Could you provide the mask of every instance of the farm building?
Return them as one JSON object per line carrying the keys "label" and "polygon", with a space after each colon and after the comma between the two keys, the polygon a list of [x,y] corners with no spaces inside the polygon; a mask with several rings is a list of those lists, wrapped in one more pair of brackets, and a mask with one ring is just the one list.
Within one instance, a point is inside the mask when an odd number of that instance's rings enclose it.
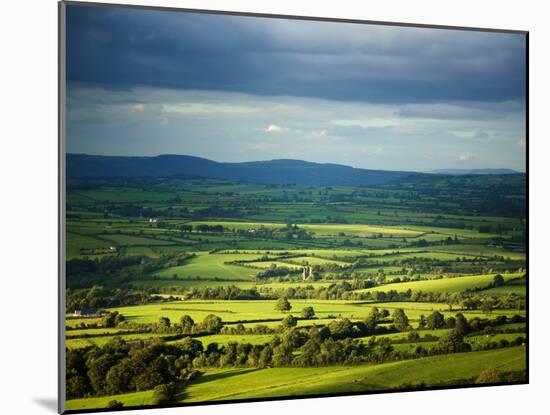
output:
{"label": "farm building", "polygon": [[91,308],[84,308],[80,310],[74,310],[73,315],[75,317],[94,317],[97,315],[97,311],[95,309]]}

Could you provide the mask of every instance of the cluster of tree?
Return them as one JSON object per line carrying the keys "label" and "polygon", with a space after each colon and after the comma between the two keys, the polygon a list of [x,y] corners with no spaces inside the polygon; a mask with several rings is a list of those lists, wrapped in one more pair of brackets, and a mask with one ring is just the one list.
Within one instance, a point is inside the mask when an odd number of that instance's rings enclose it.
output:
{"label": "cluster of tree", "polygon": [[195,255],[193,254],[183,253],[185,254],[164,255],[158,258],[152,259],[146,256],[125,256],[121,255],[111,256],[103,256],[99,258],[92,259],[88,258],[74,258],[66,261],[67,288],[70,289],[88,288],[94,285],[100,285],[112,287],[119,287],[141,276],[147,276],[160,269],[167,267],[180,265]]}
{"label": "cluster of tree", "polygon": [[195,287],[185,292],[184,297],[186,299],[197,299],[220,300],[253,300],[266,299],[254,288],[246,289],[242,289],[233,285],[229,286],[211,287]]}
{"label": "cluster of tree", "polygon": [[258,335],[275,334],[278,330],[262,324],[258,324],[252,327],[246,327],[241,323],[234,325],[224,325],[219,334],[234,335]]}
{"label": "cluster of tree", "polygon": [[67,289],[66,294],[66,308],[68,312],[72,312],[76,310],[91,309],[97,310],[103,308],[142,304],[154,302],[170,301],[170,298],[165,298],[154,295],[157,290],[143,290],[123,287],[119,288],[112,288],[96,285],[86,289]]}
{"label": "cluster of tree", "polygon": [[[471,346],[463,340],[466,335],[482,332],[490,333],[492,327],[510,322],[521,322],[526,320],[518,315],[509,320],[506,316],[500,316],[493,320],[475,318],[468,320],[460,313],[453,317],[446,317],[436,310],[425,318],[421,315],[418,329],[433,329],[448,328],[453,330],[439,338],[437,346],[428,350],[421,346],[422,341],[434,340],[425,336],[421,339],[416,331],[410,331],[406,339],[419,343],[412,351],[400,352],[394,350],[391,341],[387,337],[376,340],[376,336],[393,332],[411,330],[410,320],[402,309],[397,309],[392,313],[374,307],[364,321],[352,322],[346,318],[333,320],[326,326],[297,328],[297,319],[289,314],[282,321],[280,335],[275,335],[268,344],[256,345],[245,343],[230,343],[221,347],[212,342],[204,351],[201,341],[186,336],[177,345],[169,346],[157,341],[127,343],[119,339],[115,339],[102,348],[94,347],[67,351],[67,397],[72,398],[122,393],[157,388],[169,397],[170,384],[187,378],[190,369],[204,367],[229,367],[316,366],[336,364],[354,364],[414,358],[435,354],[455,353],[471,351]],[[210,314],[200,323],[195,323],[189,315],[183,315],[178,323],[171,323],[167,317],[161,317],[155,327],[157,331],[187,335],[224,333],[231,334],[273,334],[275,330],[259,325],[252,329],[247,329],[242,325],[224,327],[220,317]],[[490,342],[480,348],[508,347],[525,343],[525,339],[521,337],[513,341]],[[111,313],[104,318],[110,323],[127,324],[119,313]],[[302,310],[302,318],[314,318],[314,310],[309,306]],[[286,298],[281,298],[278,304],[279,308],[290,310],[291,306]],[[353,338],[372,336],[367,346]],[[391,326],[380,325],[391,321]],[[167,384],[169,389],[158,387]]]}
{"label": "cluster of tree", "polygon": [[489,340],[488,342],[480,344],[476,344],[471,348],[475,351],[489,350],[493,349],[509,347],[520,346],[525,346],[527,342],[526,338],[522,336],[518,336],[513,340],[510,341],[506,339],[500,339],[498,342]]}
{"label": "cluster of tree", "polygon": [[285,297],[289,299],[351,300],[383,302],[400,302],[405,301],[446,303],[451,310],[455,306],[464,309],[479,309],[489,313],[494,309],[516,309],[521,310],[525,308],[525,298],[514,293],[504,296],[488,296],[471,292],[459,293],[444,293],[413,291],[409,289],[402,292],[396,290],[359,292],[355,291],[363,284],[358,280],[350,282],[346,281],[332,284],[328,286],[316,287],[312,285],[274,289],[270,287],[261,285],[257,288],[262,295],[268,298],[274,298]]}
{"label": "cluster of tree", "polygon": [[96,347],[81,349],[68,349],[66,355],[66,393],[68,399],[92,396],[112,395],[152,389],[160,385],[178,381],[181,377],[186,376],[190,361],[200,353],[203,345],[199,342],[186,337],[177,347],[164,344],[160,342],[129,344],[120,339],[114,339],[101,348]]}
{"label": "cluster of tree", "polygon": [[116,311],[112,312],[110,312],[105,315],[102,320],[102,326],[108,328],[116,327],[120,324],[125,321],[125,320],[124,316]]}
{"label": "cluster of tree", "polygon": [[221,318],[213,314],[209,314],[204,318],[202,322],[196,323],[190,315],[183,315],[178,322],[172,323],[168,317],[160,317],[158,322],[155,326],[157,332],[181,334],[189,335],[190,334],[217,334],[222,330],[223,322]]}
{"label": "cluster of tree", "polygon": [[[67,395],[69,399],[89,396],[108,395],[151,389],[155,389],[155,396],[159,395],[158,403],[170,401],[174,397],[177,382],[187,380],[192,369],[207,367],[253,367],[257,368],[294,366],[301,367],[360,364],[366,362],[380,362],[415,358],[440,354],[468,352],[472,347],[463,339],[471,324],[460,315],[456,316],[453,330],[439,338],[437,346],[426,350],[419,343],[412,351],[402,352],[395,351],[389,338],[371,338],[367,345],[353,337],[364,334],[365,328],[379,317],[379,312],[374,311],[365,322],[353,323],[346,319],[336,320],[324,327],[297,328],[290,324],[282,334],[273,336],[270,342],[262,345],[254,345],[247,343],[231,343],[221,346],[212,342],[204,350],[202,342],[187,336],[176,345],[166,345],[159,341],[127,343],[116,338],[101,348],[95,347],[67,350]],[[488,343],[485,348],[507,347],[524,344],[525,339],[519,338],[511,342]],[[441,327],[436,322],[439,317],[429,318],[426,322],[434,327]],[[193,322],[182,318],[182,324],[194,328]],[[396,313],[394,319],[403,318]]]}
{"label": "cluster of tree", "polygon": [[302,272],[301,269],[295,268],[291,268],[284,266],[277,266],[276,264],[272,264],[272,266],[257,273],[255,277],[258,281],[266,280],[272,278],[280,276],[284,276],[292,274],[298,274]]}
{"label": "cluster of tree", "polygon": [[[205,233],[209,232],[218,233],[222,233],[226,230],[225,229],[223,225],[217,225],[199,224],[194,227],[194,229],[198,232]],[[190,225],[186,225],[190,227],[192,226]]]}

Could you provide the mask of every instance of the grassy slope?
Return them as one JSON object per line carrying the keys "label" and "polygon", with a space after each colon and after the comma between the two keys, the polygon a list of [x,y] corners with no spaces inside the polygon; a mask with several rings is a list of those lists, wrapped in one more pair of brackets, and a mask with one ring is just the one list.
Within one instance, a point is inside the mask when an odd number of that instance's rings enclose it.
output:
{"label": "grassy slope", "polygon": [[[427,280],[408,282],[387,284],[358,291],[363,292],[369,292],[380,291],[387,292],[393,290],[400,292],[404,292],[408,290],[427,292],[448,292],[446,293],[462,292],[468,289],[487,287],[493,280],[494,274],[482,275],[448,278],[433,280]],[[516,278],[521,274],[513,273],[508,274],[502,274],[505,280]]]}
{"label": "grassy slope", "polygon": [[[450,379],[474,377],[487,368],[497,368],[503,370],[520,370],[525,368],[525,347],[515,347],[488,351],[430,357],[422,359],[387,363],[379,365],[367,365],[347,367],[296,368],[250,369],[227,369],[211,370],[187,387],[183,394],[182,402],[201,402],[217,400],[245,399],[330,393],[357,392],[395,388],[404,383],[424,381],[431,385]],[[125,406],[152,404],[152,390],[114,396],[72,400],[67,401],[67,409],[88,409],[105,407],[113,399],[123,402]]]}
{"label": "grassy slope", "polygon": [[183,265],[160,270],[156,275],[161,278],[172,278],[175,273],[180,278],[190,278],[198,276],[205,278],[238,279],[249,279],[258,272],[258,270],[232,265],[224,264],[227,262],[238,260],[245,260],[260,259],[261,255],[257,254],[215,254],[197,253],[196,257],[189,260]]}
{"label": "grassy slope", "polygon": [[[311,368],[307,369],[297,368],[286,368],[254,370],[245,373],[239,371],[233,376],[226,371],[208,374],[200,381],[188,387],[183,402],[286,396],[326,393],[353,392],[394,388],[405,382],[418,382],[423,381],[432,384],[451,379],[474,377],[485,369],[494,367],[504,370],[516,370],[525,368],[525,350],[521,347],[490,351],[431,357],[423,359],[388,363],[380,365],[348,367]],[[215,379],[221,374],[225,374],[223,378]]]}

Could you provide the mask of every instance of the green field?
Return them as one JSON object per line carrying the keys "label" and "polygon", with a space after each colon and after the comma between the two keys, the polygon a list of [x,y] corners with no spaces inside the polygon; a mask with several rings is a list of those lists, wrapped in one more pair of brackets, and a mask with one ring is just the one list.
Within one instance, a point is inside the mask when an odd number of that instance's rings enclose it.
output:
{"label": "green field", "polygon": [[[381,291],[386,292],[393,290],[400,292],[409,290],[416,291],[444,293],[464,292],[469,289],[482,288],[487,286],[492,282],[494,275],[477,275],[473,276],[469,276],[439,279],[387,284],[367,289],[360,291],[365,292]],[[505,281],[510,279],[519,277],[521,274],[503,274]]]}
{"label": "green field", "polygon": [[[414,383],[421,379],[429,385],[436,385],[449,379],[470,378],[475,377],[485,369],[495,367],[495,361],[502,362],[496,366],[501,370],[525,370],[525,347],[516,347],[500,350],[431,357],[410,361],[352,367],[299,368],[249,369],[225,369],[208,371],[184,390],[181,402],[205,402],[219,400],[254,399],[271,397],[352,392],[364,392],[395,388],[404,383]],[[97,398],[73,400],[67,403],[67,409],[104,408],[110,400],[115,399],[127,406],[151,404],[151,390],[135,393]]]}
{"label": "green field", "polygon": [[128,341],[139,340],[148,340],[163,336],[161,334],[147,333],[133,333],[131,334],[125,334],[119,335],[115,334],[112,336],[103,336],[80,338],[77,339],[67,338],[66,342],[66,347],[70,349],[78,348],[82,348],[92,346],[96,346],[100,347],[103,346],[109,342],[115,337]]}
{"label": "green field", "polygon": [[171,278],[164,278],[162,279],[158,279],[136,280],[131,282],[132,286],[140,288],[141,287],[145,288],[152,287],[162,291],[170,288],[174,288],[179,291],[184,289],[211,287],[226,287],[229,285],[245,289],[254,287],[257,284],[253,281],[221,280],[193,279],[189,279],[179,278],[175,279]]}
{"label": "green field", "polygon": [[[426,315],[436,310],[450,316],[456,314],[456,308],[449,312],[449,307],[442,303],[420,303],[408,302],[386,303],[362,303],[342,301],[302,300],[290,300],[292,309],[287,313],[275,310],[275,300],[240,301],[231,301],[187,300],[137,306],[117,307],[109,310],[117,311],[125,316],[127,321],[135,323],[153,323],[158,321],[159,317],[168,317],[171,321],[176,322],[184,315],[189,315],[196,321],[200,321],[209,314],[217,314],[226,323],[262,320],[281,320],[288,314],[299,316],[302,309],[309,306],[313,307],[316,315],[320,320],[329,317],[338,318],[363,319],[368,316],[374,307],[381,309],[387,308],[390,312],[397,308],[403,308],[408,317],[414,320],[418,319],[421,314]],[[483,312],[479,310],[460,310],[466,316],[484,316]],[[501,314],[508,315],[518,314],[516,310],[503,310]],[[311,324],[317,320],[310,320]]]}
{"label": "green field", "polygon": [[197,256],[187,261],[185,265],[168,268],[155,274],[159,278],[171,278],[175,275],[179,278],[201,277],[227,279],[250,279],[257,271],[247,268],[234,265],[227,265],[224,263],[239,260],[252,260],[260,257],[255,254],[240,254],[236,255],[228,254],[215,254],[197,253]]}
{"label": "green field", "polygon": [[[187,177],[70,178],[67,194],[67,291],[66,330],[68,410],[105,408],[114,399],[128,406],[156,405],[153,386],[178,384],[169,399],[171,404],[387,390],[422,384],[432,386],[470,382],[486,369],[517,372],[526,368],[526,346],[510,346],[519,337],[525,337],[527,300],[525,178],[520,175],[462,177],[423,175],[374,186],[322,186],[266,185]],[[197,369],[204,373],[184,386],[181,381],[181,368]],[[313,307],[314,318],[301,318],[305,307]],[[298,318],[294,326],[281,322],[290,315]],[[276,308],[278,301],[285,307],[284,296],[292,308],[283,311]],[[464,315],[463,331],[458,330],[457,313]],[[444,348],[439,342],[452,341],[456,349]],[[502,275],[505,281],[494,284],[496,274]],[[471,347],[474,352],[450,353]],[[425,319],[439,319],[429,327]],[[180,319],[187,314],[194,322]],[[124,375],[134,370],[131,380]]]}

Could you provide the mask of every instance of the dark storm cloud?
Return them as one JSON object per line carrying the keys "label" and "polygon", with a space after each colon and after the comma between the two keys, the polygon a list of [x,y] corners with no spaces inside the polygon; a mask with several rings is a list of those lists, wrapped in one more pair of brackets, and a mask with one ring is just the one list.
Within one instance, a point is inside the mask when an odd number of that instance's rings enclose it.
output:
{"label": "dark storm cloud", "polygon": [[70,5],[67,10],[67,74],[69,80],[107,85],[111,88],[130,88],[137,85],[181,89],[197,89],[242,92],[255,95],[287,95],[349,101],[398,103],[476,101],[487,102],[522,100],[525,93],[525,40],[523,35],[380,26],[182,13],[116,8],[103,8]]}

